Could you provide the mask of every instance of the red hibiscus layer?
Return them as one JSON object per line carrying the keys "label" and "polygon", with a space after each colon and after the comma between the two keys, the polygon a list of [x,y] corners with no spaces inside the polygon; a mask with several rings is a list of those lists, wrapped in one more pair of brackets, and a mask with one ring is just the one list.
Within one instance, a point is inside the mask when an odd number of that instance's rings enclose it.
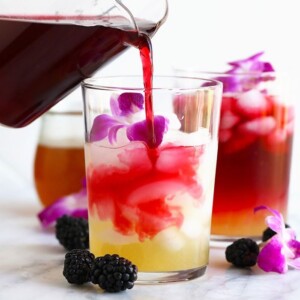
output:
{"label": "red hibiscus layer", "polygon": [[[138,234],[140,240],[153,237],[162,230],[172,226],[180,227],[184,220],[184,216],[180,206],[172,200],[177,196],[187,194],[199,203],[202,193],[202,188],[197,179],[197,173],[200,157],[203,151],[203,147],[182,147],[167,145],[154,149],[149,149],[144,143],[136,143],[139,147],[125,149],[118,156],[120,162],[119,166],[103,164],[89,167],[87,177],[90,212],[95,213],[95,208],[100,220],[111,220],[115,229],[120,233],[125,235]],[[186,196],[182,196],[184,201]]]}
{"label": "red hibiscus layer", "polygon": [[265,147],[268,151],[275,152],[287,152],[287,139],[293,136],[293,126],[294,116],[293,107],[282,104],[277,98],[270,95],[266,95],[256,90],[252,90],[234,97],[223,95],[221,114],[219,137],[220,143],[224,152],[231,153],[242,150],[253,143],[258,139],[262,140]]}

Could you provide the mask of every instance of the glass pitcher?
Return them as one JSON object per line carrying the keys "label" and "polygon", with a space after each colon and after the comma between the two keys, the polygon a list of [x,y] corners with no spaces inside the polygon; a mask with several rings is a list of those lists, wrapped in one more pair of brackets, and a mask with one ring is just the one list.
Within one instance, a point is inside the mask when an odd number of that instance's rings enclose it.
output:
{"label": "glass pitcher", "polygon": [[0,91],[0,124],[12,127],[21,127],[27,125],[62,99],[75,89],[84,78],[92,76],[94,72],[103,66],[131,45],[138,48],[138,35],[142,33],[152,36],[166,19],[168,8],[167,0],[127,0],[123,1],[115,0],[84,0],[80,1],[64,0],[1,0],[0,25],[0,82],[2,87]]}

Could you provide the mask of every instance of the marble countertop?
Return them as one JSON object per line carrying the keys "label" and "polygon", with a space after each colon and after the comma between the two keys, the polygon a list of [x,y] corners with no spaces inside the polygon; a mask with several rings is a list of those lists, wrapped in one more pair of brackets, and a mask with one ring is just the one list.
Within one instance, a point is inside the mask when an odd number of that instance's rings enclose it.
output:
{"label": "marble countertop", "polygon": [[[0,252],[0,300],[7,300],[29,299],[50,300],[104,299],[160,300],[202,299],[217,300],[228,299],[232,300],[239,299],[273,300],[300,299],[300,271],[291,270],[286,274],[264,273],[256,267],[250,270],[235,269],[226,262],[224,255],[224,248],[210,248],[210,263],[206,273],[203,277],[187,282],[159,285],[137,285],[131,290],[117,294],[104,293],[98,288],[89,284],[79,287],[68,284],[62,274],[65,251],[58,243],[52,231],[43,231],[36,217],[37,213],[41,207],[32,189],[22,184],[11,185],[10,189],[2,180],[0,195],[0,241],[1,245]],[[299,233],[300,225],[300,214],[294,209],[295,214],[291,214],[290,220],[294,227]]]}

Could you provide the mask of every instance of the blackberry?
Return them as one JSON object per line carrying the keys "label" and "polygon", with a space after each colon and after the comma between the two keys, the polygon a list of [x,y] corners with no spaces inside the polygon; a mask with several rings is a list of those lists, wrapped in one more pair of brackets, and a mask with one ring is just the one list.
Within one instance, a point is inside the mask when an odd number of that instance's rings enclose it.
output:
{"label": "blackberry", "polygon": [[245,267],[250,267],[255,265],[257,261],[257,259],[259,252],[259,247],[256,242],[251,239],[247,238],[242,238],[235,241],[230,245],[227,247],[225,252],[226,260],[234,265],[234,266],[242,268]]}
{"label": "blackberry", "polygon": [[[275,235],[277,233],[270,228],[268,226],[263,232],[262,237],[262,241],[265,242]],[[291,227],[287,224],[285,224],[285,228],[289,228]]]}
{"label": "blackberry", "polygon": [[74,249],[66,253],[65,257],[63,273],[64,276],[70,284],[83,284],[90,281],[90,277],[95,258],[94,255],[87,250],[78,249]]}
{"label": "blackberry", "polygon": [[77,218],[65,215],[57,220],[55,228],[56,233],[56,237],[61,245],[67,250],[80,249],[89,249],[89,236],[88,223],[86,219],[82,218]]}
{"label": "blackberry", "polygon": [[96,258],[92,271],[91,278],[92,283],[97,284],[104,290],[111,293],[114,293],[122,291],[133,288],[135,282],[137,278],[137,267],[128,260],[116,254],[111,255],[107,254],[104,256]]}

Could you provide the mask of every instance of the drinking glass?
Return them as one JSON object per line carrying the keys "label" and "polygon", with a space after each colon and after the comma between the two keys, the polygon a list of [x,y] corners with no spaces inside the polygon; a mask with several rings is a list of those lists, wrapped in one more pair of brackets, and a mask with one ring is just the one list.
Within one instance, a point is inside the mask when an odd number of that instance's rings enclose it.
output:
{"label": "drinking glass", "polygon": [[34,163],[34,180],[35,186],[39,199],[44,206],[48,206],[60,198],[79,191],[82,187],[85,176],[84,149],[83,109],[82,102],[76,101],[75,97],[70,97],[64,101],[58,104],[42,116],[40,130]]}
{"label": "drinking glass", "polygon": [[224,90],[222,98],[219,134],[219,142],[213,207],[212,230],[212,239],[221,241],[244,237],[250,237],[257,240],[261,239],[262,233],[266,226],[261,212],[254,214],[254,208],[264,204],[281,212],[286,220],[287,214],[294,125],[294,103],[291,80],[287,75],[274,72],[265,72],[261,73],[249,72],[236,74],[187,71],[182,74],[192,74],[220,80],[224,86]]}
{"label": "drinking glass", "polygon": [[220,82],[195,78],[182,77],[154,76],[151,110],[144,98],[143,81],[141,77],[115,77],[88,79],[82,83],[84,100],[85,132],[85,153],[88,199],[90,238],[90,250],[97,256],[116,253],[131,260],[139,269],[138,283],[159,283],[192,279],[203,275],[208,263],[210,230],[217,147],[217,136],[222,86]]}

